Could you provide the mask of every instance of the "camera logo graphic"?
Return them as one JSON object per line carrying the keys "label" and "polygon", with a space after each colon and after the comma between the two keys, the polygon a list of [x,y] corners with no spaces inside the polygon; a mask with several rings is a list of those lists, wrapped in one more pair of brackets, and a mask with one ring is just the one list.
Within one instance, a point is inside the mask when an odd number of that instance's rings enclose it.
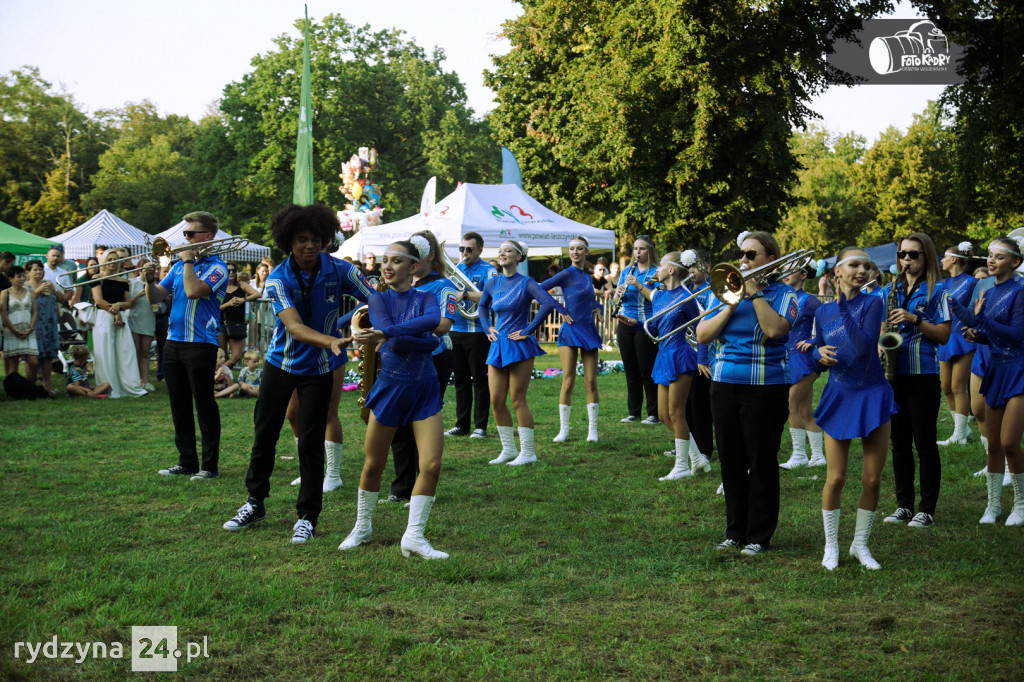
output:
{"label": "camera logo graphic", "polygon": [[872,39],[869,50],[869,61],[876,74],[885,75],[905,71],[928,71],[944,69],[950,65],[949,44],[946,35],[931,21],[924,20],[915,23],[905,30],[890,36],[882,36]]}

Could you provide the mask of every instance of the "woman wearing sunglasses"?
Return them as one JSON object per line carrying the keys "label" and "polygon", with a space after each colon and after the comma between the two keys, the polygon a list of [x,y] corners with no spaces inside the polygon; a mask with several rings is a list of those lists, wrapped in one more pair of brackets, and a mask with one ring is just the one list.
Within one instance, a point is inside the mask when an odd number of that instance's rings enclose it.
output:
{"label": "woman wearing sunglasses", "polygon": [[[744,285],[745,294],[738,302],[727,305],[704,318],[697,326],[697,341],[702,344],[719,341],[716,364],[712,374],[711,402],[714,427],[721,463],[727,520],[726,539],[717,547],[721,550],[740,548],[745,556],[754,556],[767,551],[778,522],[780,497],[777,455],[788,414],[790,379],[786,359],[786,348],[789,332],[799,310],[794,289],[775,278],[747,278]],[[771,234],[759,231],[739,235],[739,261],[741,271],[766,265],[780,257],[779,245]],[[713,296],[708,303],[709,310],[719,303]]]}
{"label": "woman wearing sunglasses", "polygon": [[652,289],[656,286],[657,260],[656,248],[650,236],[642,235],[633,242],[633,262],[619,277],[616,295],[622,309],[616,317],[618,321],[616,336],[622,360],[627,386],[627,407],[629,414],[620,421],[624,423],[640,421],[645,398],[647,415],[643,420],[644,424],[656,425],[661,423],[657,416],[658,408],[658,390],[652,376],[657,350],[655,345],[643,330],[643,324],[652,314],[652,303],[641,296],[638,284]]}
{"label": "woman wearing sunglasses", "polygon": [[1024,455],[1021,448],[1021,440],[1024,435],[1024,290],[1014,278],[1014,270],[1023,263],[1021,243],[1006,237],[994,239],[989,246],[987,262],[989,275],[995,282],[994,287],[980,294],[972,312],[954,299],[952,305],[956,316],[968,326],[967,338],[989,347],[987,366],[980,390],[985,398],[989,439],[987,470],[988,503],[979,524],[995,524],[1001,512],[1001,495],[1004,461],[1010,472],[1014,495],[1014,506],[1006,521],[1007,526],[1024,526]]}
{"label": "woman wearing sunglasses", "polygon": [[[898,325],[898,333],[902,335],[902,343],[897,352],[897,366],[893,389],[899,412],[893,416],[891,428],[892,456],[897,509],[883,520],[887,523],[907,523],[911,527],[932,527],[941,481],[941,467],[936,437],[938,415],[941,396],[937,348],[947,342],[950,335],[949,296],[941,280],[936,250],[930,236],[916,231],[899,240],[898,260],[899,272],[895,280],[884,288],[883,296],[887,302],[895,290],[896,307],[887,310],[889,325]],[[915,497],[915,471],[914,446],[916,446],[920,469],[920,502],[917,515],[913,512]]]}

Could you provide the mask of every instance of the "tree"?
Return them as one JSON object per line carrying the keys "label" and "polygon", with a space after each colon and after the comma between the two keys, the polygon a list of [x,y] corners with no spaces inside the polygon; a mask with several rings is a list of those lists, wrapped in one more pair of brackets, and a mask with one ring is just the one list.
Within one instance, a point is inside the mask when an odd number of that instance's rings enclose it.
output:
{"label": "tree", "polygon": [[[431,175],[437,175],[441,191],[460,181],[489,181],[500,176],[500,155],[496,145],[485,154],[481,141],[488,133],[487,125],[473,121],[465,102],[465,89],[454,73],[442,70],[443,52],[436,50],[430,56],[395,30],[372,32],[369,27],[355,28],[336,15],[329,15],[320,22],[309,22],[314,149],[314,197],[342,209],[343,199],[338,191],[340,167],[360,147],[376,147],[381,165],[374,177],[383,190],[382,204],[389,216],[402,217],[417,212],[423,185]],[[291,200],[302,56],[302,38],[283,35],[276,39],[277,50],[253,58],[253,71],[226,87],[221,103],[222,121],[210,123],[203,135],[201,154],[230,147],[226,162],[231,173],[202,172],[214,183],[226,213],[241,223],[241,234],[268,244],[267,225],[272,214]]]}
{"label": "tree", "polygon": [[71,192],[76,185],[71,179],[74,174],[73,164],[68,156],[64,154],[47,175],[43,192],[35,202],[25,201],[18,216],[21,229],[41,236],[48,237],[67,232],[83,222],[83,217],[72,200]]}
{"label": "tree", "polygon": [[865,138],[852,133],[836,137],[819,127],[812,126],[805,132],[795,132],[791,142],[791,149],[799,165],[797,181],[791,191],[793,202],[781,221],[776,236],[784,251],[806,248],[814,249],[819,257],[825,257],[848,245],[861,243],[860,236],[872,217],[873,204],[859,182],[859,164],[866,151]]}
{"label": "tree", "polygon": [[851,36],[861,19],[889,6],[888,2],[823,3],[804,0],[763,3],[708,3],[695,0],[522,0],[524,14],[504,26],[513,50],[495,60],[496,69],[486,81],[497,93],[499,105],[491,118],[499,140],[518,155],[529,191],[574,218],[615,228],[623,237],[644,231],[658,235],[666,245],[701,245],[719,253],[741,229],[774,228],[785,209],[797,166],[789,147],[790,131],[814,115],[807,108],[808,97],[844,76],[831,72],[820,55],[831,51],[832,40]]}

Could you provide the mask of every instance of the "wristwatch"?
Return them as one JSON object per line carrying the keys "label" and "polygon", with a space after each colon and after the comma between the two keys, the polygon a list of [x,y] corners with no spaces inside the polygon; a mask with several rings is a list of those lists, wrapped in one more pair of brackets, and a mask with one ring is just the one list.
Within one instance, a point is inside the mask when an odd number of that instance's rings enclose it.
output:
{"label": "wristwatch", "polygon": [[757,292],[756,292],[750,296],[750,300],[752,301],[759,298],[765,298],[765,296],[763,292],[759,291]]}
{"label": "wristwatch", "polygon": [[189,263],[194,265],[195,263],[194,259],[187,259],[182,261],[184,265],[184,263]]}

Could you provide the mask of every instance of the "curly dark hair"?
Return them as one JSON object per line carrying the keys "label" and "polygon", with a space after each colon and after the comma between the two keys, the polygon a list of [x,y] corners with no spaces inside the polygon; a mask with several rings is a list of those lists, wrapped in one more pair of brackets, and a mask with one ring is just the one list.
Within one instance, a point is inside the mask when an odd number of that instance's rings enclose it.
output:
{"label": "curly dark hair", "polygon": [[298,232],[307,229],[320,238],[323,247],[329,247],[334,241],[336,232],[340,230],[340,224],[334,210],[323,204],[315,204],[307,206],[299,206],[292,203],[274,215],[270,224],[271,235],[276,245],[282,252],[287,254],[291,253],[293,239]]}

